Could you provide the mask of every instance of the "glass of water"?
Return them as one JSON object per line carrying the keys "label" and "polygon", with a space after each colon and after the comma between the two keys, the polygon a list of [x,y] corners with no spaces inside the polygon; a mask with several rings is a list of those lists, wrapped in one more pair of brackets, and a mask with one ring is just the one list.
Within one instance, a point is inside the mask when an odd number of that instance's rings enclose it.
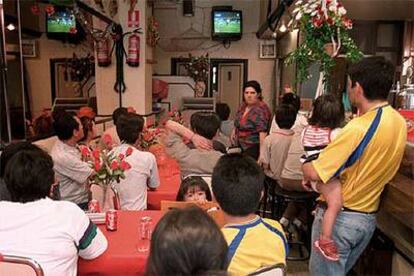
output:
{"label": "glass of water", "polygon": [[152,231],[152,218],[148,216],[143,216],[145,217],[140,218],[139,229],[139,239],[137,248],[138,252],[144,253],[149,251]]}

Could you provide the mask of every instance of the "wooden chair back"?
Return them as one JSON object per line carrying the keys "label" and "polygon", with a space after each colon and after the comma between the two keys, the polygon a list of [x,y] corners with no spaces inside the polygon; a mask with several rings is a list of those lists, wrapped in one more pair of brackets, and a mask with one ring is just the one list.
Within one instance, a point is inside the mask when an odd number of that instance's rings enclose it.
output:
{"label": "wooden chair back", "polygon": [[224,214],[218,203],[214,202],[210,202],[210,201],[205,203],[191,202],[168,201],[163,200],[161,202],[161,211],[166,212],[167,212],[172,209],[182,209],[187,208],[191,206],[197,206],[202,209],[204,210],[210,215],[220,228],[224,226],[225,225]]}

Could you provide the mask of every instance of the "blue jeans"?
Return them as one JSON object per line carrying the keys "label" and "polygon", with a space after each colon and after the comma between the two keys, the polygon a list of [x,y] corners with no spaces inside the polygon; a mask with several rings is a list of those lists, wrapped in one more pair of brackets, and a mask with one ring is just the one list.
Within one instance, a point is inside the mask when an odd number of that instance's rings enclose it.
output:
{"label": "blue jeans", "polygon": [[350,212],[342,211],[338,214],[334,228],[333,237],[338,249],[340,259],[336,262],[330,261],[323,257],[313,244],[319,237],[321,229],[322,220],[325,210],[318,206],[312,228],[312,247],[309,268],[311,275],[327,275],[331,276],[344,275],[350,270],[351,270],[357,260],[368,244],[373,234],[376,227],[376,219],[374,214],[366,214],[354,212]]}

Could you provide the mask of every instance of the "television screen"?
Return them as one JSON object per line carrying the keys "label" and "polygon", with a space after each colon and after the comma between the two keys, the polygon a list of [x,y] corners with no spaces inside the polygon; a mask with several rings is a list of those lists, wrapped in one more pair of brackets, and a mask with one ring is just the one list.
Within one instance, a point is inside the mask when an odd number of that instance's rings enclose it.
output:
{"label": "television screen", "polygon": [[76,20],[74,15],[71,11],[67,10],[63,10],[61,11],[57,11],[51,15],[47,15],[47,32],[50,33],[69,33],[71,29],[72,28],[76,28]]}
{"label": "television screen", "polygon": [[213,39],[226,39],[233,40],[241,38],[242,30],[242,15],[241,11],[231,10],[222,10],[224,11],[217,10],[213,10],[212,14],[213,24],[212,33]]}

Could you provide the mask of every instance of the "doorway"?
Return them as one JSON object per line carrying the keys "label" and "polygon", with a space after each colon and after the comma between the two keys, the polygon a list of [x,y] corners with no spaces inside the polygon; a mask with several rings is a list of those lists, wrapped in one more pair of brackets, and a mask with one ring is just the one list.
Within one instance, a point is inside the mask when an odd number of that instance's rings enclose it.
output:
{"label": "doorway", "polygon": [[211,59],[211,94],[216,98],[217,102],[225,103],[229,105],[231,111],[229,119],[233,120],[236,113],[242,101],[243,93],[243,85],[247,80],[247,60],[239,59]]}

